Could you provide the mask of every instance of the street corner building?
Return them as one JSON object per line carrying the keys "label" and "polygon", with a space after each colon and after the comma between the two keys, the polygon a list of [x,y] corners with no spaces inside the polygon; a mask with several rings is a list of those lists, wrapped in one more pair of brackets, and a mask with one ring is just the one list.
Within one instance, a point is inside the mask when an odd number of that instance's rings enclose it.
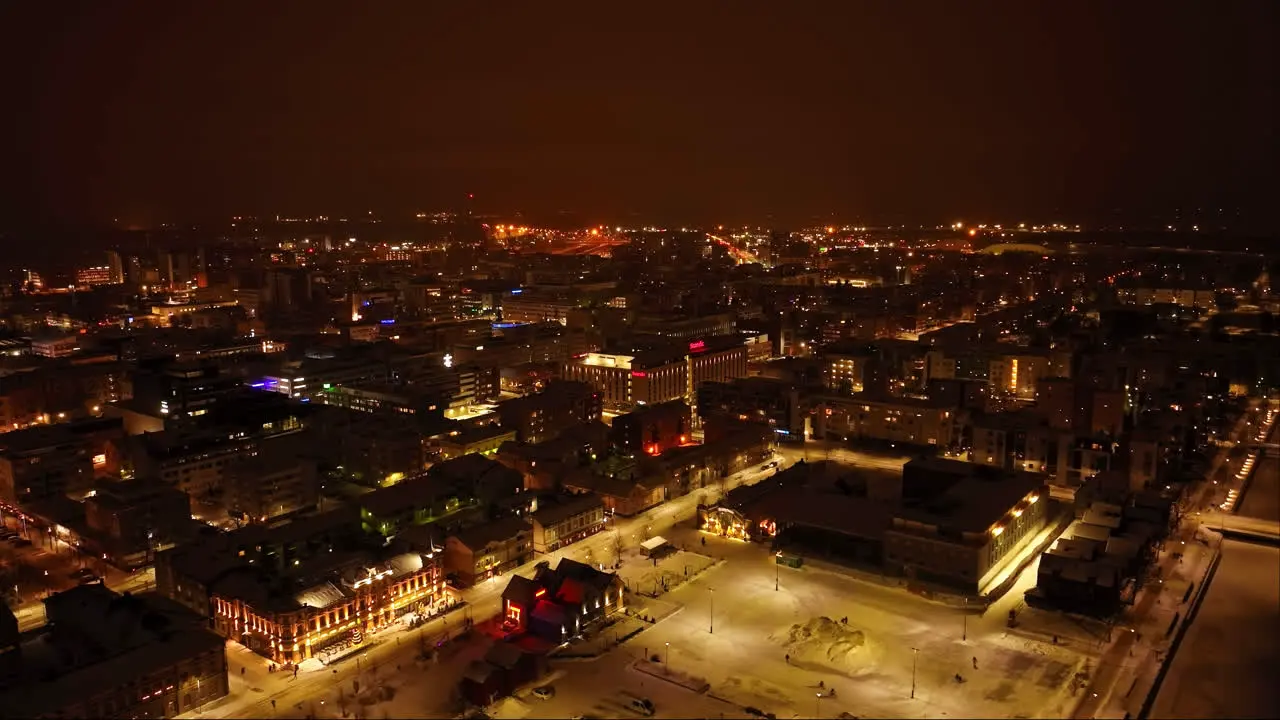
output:
{"label": "street corner building", "polygon": [[312,657],[323,661],[364,642],[366,637],[394,623],[437,615],[458,603],[444,582],[440,548],[431,545],[415,548],[400,544],[390,547],[372,541],[361,530],[356,509],[342,509],[276,527],[253,525],[231,533],[219,534],[160,553],[157,559],[157,588],[166,596],[210,620],[215,631],[280,664],[300,663]]}
{"label": "street corner building", "polygon": [[503,593],[504,628],[515,634],[529,634],[554,644],[559,644],[583,633],[589,626],[625,609],[623,582],[615,573],[607,573],[574,560],[562,559],[554,569],[542,564],[532,579],[521,576],[512,577]]}
{"label": "street corner building", "polygon": [[0,606],[0,718],[130,717],[167,718],[191,712],[228,694],[228,678],[224,639],[206,628],[200,617],[156,594],[120,595],[95,582],[53,595],[44,601],[48,624],[35,630],[19,634],[17,620],[7,607]]}
{"label": "street corner building", "polygon": [[371,556],[352,557],[325,572],[296,578],[289,593],[271,578],[249,569],[228,575],[215,585],[212,599],[215,630],[280,664],[294,664],[312,658],[325,659],[364,642],[365,637],[413,614],[430,617],[443,611],[456,602],[442,581],[441,567],[435,558],[416,552],[408,552],[378,560]]}

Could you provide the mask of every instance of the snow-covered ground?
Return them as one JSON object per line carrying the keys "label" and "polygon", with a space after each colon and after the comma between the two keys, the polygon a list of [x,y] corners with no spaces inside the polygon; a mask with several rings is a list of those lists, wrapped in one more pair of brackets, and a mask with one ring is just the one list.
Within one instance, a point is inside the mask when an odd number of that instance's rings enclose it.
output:
{"label": "snow-covered ground", "polygon": [[[749,717],[740,707],[704,694],[696,693],[677,684],[633,669],[632,665],[640,659],[643,633],[634,641],[592,662],[556,662],[556,675],[547,683],[555,689],[555,696],[543,701],[527,691],[519,693],[519,702],[526,710],[524,717],[534,718],[586,716],[600,718],[633,718],[639,715],[628,707],[630,696],[647,698],[653,701],[657,718],[744,718]],[[651,653],[657,653],[656,648],[649,647]]]}
{"label": "snow-covered ground", "polygon": [[1178,649],[1151,711],[1152,718],[1280,718],[1280,686],[1275,683],[1275,669],[1280,660],[1275,638],[1280,637],[1280,548],[1225,540],[1223,547],[1223,558],[1195,620]]}
{"label": "snow-covered ground", "polygon": [[[618,572],[631,591],[646,594],[661,594],[676,587],[703,572],[715,563],[715,559],[690,551],[678,550],[655,561],[649,558],[639,557],[626,563]],[[699,547],[696,543],[691,548]]]}
{"label": "snow-covered ground", "polygon": [[[672,667],[708,679],[711,695],[785,717],[838,716],[842,711],[861,716],[894,717],[1059,717],[1069,713],[1071,700],[1066,687],[1089,653],[1008,633],[1004,600],[980,617],[919,598],[898,589],[852,579],[842,573],[812,568],[779,568],[764,547],[715,538],[708,540],[708,552],[729,561],[663,597],[684,604],[684,609],[628,642],[625,648],[667,654]],[[1019,594],[1034,581],[1034,567],[1028,569],[1011,594]],[[816,697],[833,689],[837,696]],[[916,688],[912,698],[913,664]]]}

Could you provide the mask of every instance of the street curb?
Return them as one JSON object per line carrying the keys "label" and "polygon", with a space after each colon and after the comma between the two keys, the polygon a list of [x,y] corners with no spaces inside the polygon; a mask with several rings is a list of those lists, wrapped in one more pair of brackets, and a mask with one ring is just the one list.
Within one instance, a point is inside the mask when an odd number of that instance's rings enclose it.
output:
{"label": "street curb", "polygon": [[[690,691],[699,694],[707,694],[710,688],[710,684],[705,678],[690,678],[687,685],[684,681],[674,679],[669,676],[652,672],[647,667],[651,662],[647,657],[631,662],[630,667],[635,671],[657,679],[662,680]],[[693,682],[700,683],[695,686]]]}

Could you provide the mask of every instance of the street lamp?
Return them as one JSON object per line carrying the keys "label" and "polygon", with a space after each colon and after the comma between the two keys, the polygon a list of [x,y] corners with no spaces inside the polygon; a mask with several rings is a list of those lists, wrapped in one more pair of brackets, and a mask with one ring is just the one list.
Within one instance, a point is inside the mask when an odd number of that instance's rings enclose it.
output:
{"label": "street lamp", "polygon": [[778,560],[777,556],[775,556],[775,591],[779,591],[780,573],[780,564]]}
{"label": "street lamp", "polygon": [[911,699],[915,699],[916,681],[917,662],[919,649],[912,647],[913,654],[912,677],[911,693],[910,695]]}
{"label": "street lamp", "polygon": [[822,693],[818,692],[820,693],[816,693],[815,708],[815,718],[820,717],[820,702],[823,697]]}
{"label": "street lamp", "polygon": [[665,648],[664,665],[666,665],[669,671],[669,660],[670,642],[665,642]]}
{"label": "street lamp", "polygon": [[709,634],[714,634],[714,588],[709,588]]}

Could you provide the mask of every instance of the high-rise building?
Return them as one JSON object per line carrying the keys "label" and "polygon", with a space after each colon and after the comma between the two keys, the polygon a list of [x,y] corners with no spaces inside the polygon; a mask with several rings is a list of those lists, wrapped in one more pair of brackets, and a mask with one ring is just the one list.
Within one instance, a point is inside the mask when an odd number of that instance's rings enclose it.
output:
{"label": "high-rise building", "polygon": [[113,279],[112,270],[109,266],[96,266],[78,269],[76,273],[76,285],[82,287],[90,287],[102,285],[114,284],[117,281]]}
{"label": "high-rise building", "polygon": [[114,250],[110,250],[106,252],[107,258],[107,267],[108,267],[112,284],[119,284],[123,283],[125,279],[123,259],[119,251]]}

